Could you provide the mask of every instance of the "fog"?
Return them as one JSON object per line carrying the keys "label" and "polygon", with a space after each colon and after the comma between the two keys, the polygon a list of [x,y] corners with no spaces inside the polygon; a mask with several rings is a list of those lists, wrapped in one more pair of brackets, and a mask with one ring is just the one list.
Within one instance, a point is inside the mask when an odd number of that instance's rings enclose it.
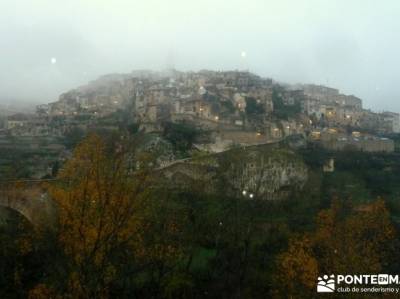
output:
{"label": "fog", "polygon": [[400,105],[397,79],[400,74],[400,41],[398,37],[400,30],[399,1],[371,1],[337,0],[333,1],[233,0],[226,1],[212,0],[193,1],[181,0],[160,1],[108,0],[1,0],[0,5],[0,102],[12,99],[36,102],[47,102],[56,100],[59,94],[106,73],[129,72],[134,69],[151,69],[160,70],[170,67],[182,70],[212,69],[216,70],[243,69],[280,81],[291,83],[312,83],[323,84],[341,89],[344,93],[357,95],[364,100],[364,106],[380,111],[386,109],[400,112]]}

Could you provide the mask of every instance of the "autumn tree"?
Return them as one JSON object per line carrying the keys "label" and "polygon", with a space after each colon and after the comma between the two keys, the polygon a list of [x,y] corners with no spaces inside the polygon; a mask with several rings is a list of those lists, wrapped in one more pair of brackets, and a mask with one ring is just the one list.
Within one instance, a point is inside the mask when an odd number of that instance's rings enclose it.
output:
{"label": "autumn tree", "polygon": [[275,294],[276,298],[296,298],[302,294],[307,297],[311,298],[315,296],[316,278],[322,274],[349,273],[373,273],[390,272],[398,243],[394,226],[391,221],[389,213],[382,198],[369,204],[353,208],[338,200],[333,201],[330,209],[323,210],[317,215],[316,228],[314,232],[295,237],[290,240],[287,251],[278,256]]}
{"label": "autumn tree", "polygon": [[[76,148],[73,156],[66,164],[58,175],[59,183],[49,186],[49,193],[58,206],[58,241],[68,260],[68,274],[65,295],[74,298],[104,298],[109,297],[109,291],[117,276],[118,263],[132,255],[135,250],[138,229],[136,211],[146,194],[147,178],[146,172],[138,170],[133,173],[129,166],[136,163],[132,163],[132,151],[120,140],[116,140],[112,143],[106,143],[100,136],[92,135]],[[118,252],[121,260],[115,259]]]}

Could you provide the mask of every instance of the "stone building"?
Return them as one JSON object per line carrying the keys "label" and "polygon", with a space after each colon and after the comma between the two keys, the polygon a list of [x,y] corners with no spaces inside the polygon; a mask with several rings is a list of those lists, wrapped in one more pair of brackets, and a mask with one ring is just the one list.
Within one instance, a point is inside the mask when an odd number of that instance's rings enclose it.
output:
{"label": "stone building", "polygon": [[7,117],[6,122],[6,129],[10,130],[26,126],[29,122],[31,118],[27,115],[25,114],[19,113]]}
{"label": "stone building", "polygon": [[382,114],[381,112],[382,124],[382,130],[388,133],[400,133],[400,117],[399,113],[389,112],[383,112]]}
{"label": "stone building", "polygon": [[257,103],[261,104],[264,108],[266,113],[270,113],[273,112],[273,100],[272,95],[273,93],[272,88],[255,88],[257,89],[253,89],[248,92],[248,96],[256,99]]}

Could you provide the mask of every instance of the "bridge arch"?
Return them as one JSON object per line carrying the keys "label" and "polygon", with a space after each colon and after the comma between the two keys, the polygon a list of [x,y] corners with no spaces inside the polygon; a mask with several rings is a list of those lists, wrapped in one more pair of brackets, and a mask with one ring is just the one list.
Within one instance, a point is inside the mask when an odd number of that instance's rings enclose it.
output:
{"label": "bridge arch", "polygon": [[0,206],[2,206],[14,210],[23,216],[35,226],[50,225],[52,224],[55,218],[55,206],[52,200],[51,200],[43,187],[42,182],[27,182],[19,181],[17,182],[12,182],[0,183]]}

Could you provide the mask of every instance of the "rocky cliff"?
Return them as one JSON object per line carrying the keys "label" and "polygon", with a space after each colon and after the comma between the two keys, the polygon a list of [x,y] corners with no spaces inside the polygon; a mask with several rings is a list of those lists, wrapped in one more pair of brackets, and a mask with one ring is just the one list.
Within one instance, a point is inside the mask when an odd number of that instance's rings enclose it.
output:
{"label": "rocky cliff", "polygon": [[224,190],[224,194],[232,196],[242,196],[243,191],[246,191],[246,195],[253,194],[254,198],[269,200],[288,198],[295,192],[302,189],[308,178],[308,171],[306,166],[301,157],[296,154],[293,150],[281,144],[271,144],[241,148],[237,148],[221,153],[209,155],[191,159],[173,164],[160,170],[161,177],[165,180],[164,182],[170,187],[181,189],[191,188],[195,185],[200,188],[209,193]]}

